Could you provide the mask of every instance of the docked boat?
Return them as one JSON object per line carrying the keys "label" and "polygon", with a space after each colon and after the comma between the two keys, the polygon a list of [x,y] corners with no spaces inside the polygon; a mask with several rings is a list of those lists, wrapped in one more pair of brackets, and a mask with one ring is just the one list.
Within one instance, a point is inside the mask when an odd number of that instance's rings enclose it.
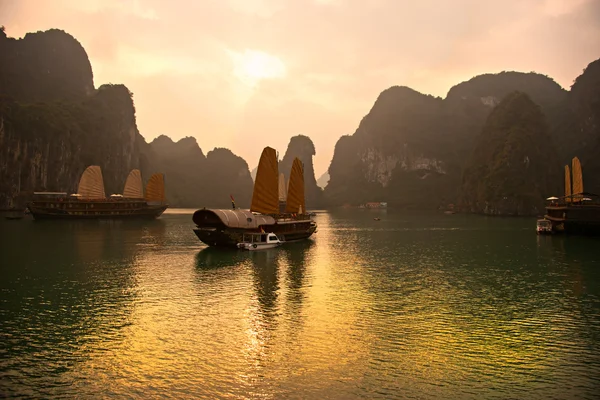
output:
{"label": "docked boat", "polygon": [[84,171],[79,182],[77,193],[69,195],[65,192],[34,192],[33,200],[26,206],[35,219],[120,219],[157,218],[169,207],[166,203],[163,174],[155,174],[151,176],[146,186],[146,194],[143,193],[141,174],[139,170],[135,169],[130,172],[125,184],[123,194],[113,194],[107,198],[105,194],[102,172],[99,166],[90,166]]}
{"label": "docked boat", "polygon": [[550,221],[546,219],[538,219],[537,222],[536,226],[536,230],[537,234],[551,234],[553,233],[551,220]]}
{"label": "docked boat", "polygon": [[[263,151],[259,162],[250,209],[246,210],[233,207],[232,209],[200,209],[195,212],[192,219],[196,225],[194,232],[201,241],[210,246],[237,247],[238,243],[243,242],[243,235],[249,233],[271,232],[283,241],[288,242],[306,239],[316,232],[317,225],[306,212],[304,185],[304,171],[302,163],[298,158],[294,159],[291,170],[288,185],[280,184],[281,180],[278,170],[277,151],[267,146]],[[287,195],[283,195],[287,188]]]}
{"label": "docked boat", "polygon": [[549,203],[546,207],[546,214],[544,218],[551,222],[553,232],[563,233],[600,234],[600,196],[588,192],[584,192],[582,171],[579,159],[576,156],[572,161],[572,180],[569,165],[565,166],[565,196],[559,198],[555,197],[548,198]]}
{"label": "docked boat", "polygon": [[238,248],[251,251],[274,248],[280,246],[283,242],[273,233],[263,233],[265,232],[251,233],[250,232],[242,234],[242,241],[236,245]]}

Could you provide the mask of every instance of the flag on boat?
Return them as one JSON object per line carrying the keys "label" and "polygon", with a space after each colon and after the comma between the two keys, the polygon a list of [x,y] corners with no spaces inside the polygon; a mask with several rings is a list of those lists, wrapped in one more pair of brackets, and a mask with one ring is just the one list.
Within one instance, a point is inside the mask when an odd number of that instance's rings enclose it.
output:
{"label": "flag on boat", "polygon": [[231,201],[232,205],[232,209],[236,209],[235,204],[235,202],[233,196],[230,194]]}
{"label": "flag on boat", "polygon": [[260,228],[261,233],[265,233],[265,232],[262,226]]}

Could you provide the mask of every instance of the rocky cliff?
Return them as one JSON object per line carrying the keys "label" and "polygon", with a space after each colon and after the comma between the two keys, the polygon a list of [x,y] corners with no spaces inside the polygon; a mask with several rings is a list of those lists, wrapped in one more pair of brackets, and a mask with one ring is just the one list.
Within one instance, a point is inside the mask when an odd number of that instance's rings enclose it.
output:
{"label": "rocky cliff", "polygon": [[487,119],[474,147],[473,153],[467,162],[462,182],[461,208],[466,211],[494,215],[534,215],[543,213],[546,197],[557,194],[561,177],[559,160],[547,128],[547,124],[540,107],[531,100],[528,95],[521,92],[515,92],[506,96],[493,110]]}
{"label": "rocky cliff", "polygon": [[312,141],[309,137],[302,135],[298,135],[291,138],[283,158],[279,163],[279,172],[284,174],[287,183],[289,180],[291,169],[294,158],[298,157],[304,166],[304,175],[306,203],[308,208],[317,208],[322,206],[323,198],[323,192],[321,188],[317,186],[314,172],[313,157],[316,153],[314,145]]}
{"label": "rocky cliff", "polygon": [[23,205],[23,200],[34,191],[41,190],[54,191],[75,191],[79,178],[86,167],[92,164],[101,164],[107,193],[120,193],[128,172],[139,165],[139,153],[136,144],[138,133],[135,120],[135,111],[131,93],[124,85],[102,85],[96,90],[93,84],[92,70],[84,49],[73,37],[59,30],[28,34],[22,39],[16,40],[0,34],[0,158],[0,208]]}
{"label": "rocky cliff", "polygon": [[[140,168],[145,179],[155,172],[164,172],[166,176],[167,197],[172,206],[230,206],[229,193],[236,195],[242,205],[248,205],[251,194],[251,179],[246,163],[226,149],[216,149],[212,156],[205,157],[194,138],[185,138],[174,144],[168,137],[160,137],[148,145],[137,129],[132,93],[123,85],[104,85],[94,89],[92,69],[86,53],[80,43],[67,33],[55,29],[44,32],[31,33],[18,40],[6,36],[4,30],[0,30],[0,209],[16,206],[22,207],[33,191],[48,191],[75,192],[80,176],[88,165],[101,165],[107,194],[122,192],[125,179],[132,168]],[[213,176],[220,176],[221,180],[214,181]]]}
{"label": "rocky cliff", "polygon": [[[600,59],[589,64],[581,75],[574,82],[569,95],[569,103],[573,118],[570,122],[569,130],[565,133],[571,133],[571,136],[565,135],[574,142],[576,150],[572,154],[579,156],[582,162],[582,166],[584,182],[584,190],[595,193],[600,195]],[[561,160],[565,164],[569,164],[568,160]]]}
{"label": "rocky cliff", "polygon": [[547,133],[558,150],[558,160],[565,163],[584,149],[593,135],[582,133],[578,124],[585,119],[576,116],[571,93],[563,89],[549,77],[534,73],[505,72],[481,75],[453,87],[445,99],[424,95],[409,88],[395,86],[382,92],[368,114],[363,118],[354,134],[340,138],[336,145],[332,162],[329,168],[330,180],[324,192],[329,205],[358,204],[370,201],[386,201],[393,207],[439,208],[458,201],[461,197],[463,171],[490,112],[510,93],[517,91],[525,92],[546,116]]}

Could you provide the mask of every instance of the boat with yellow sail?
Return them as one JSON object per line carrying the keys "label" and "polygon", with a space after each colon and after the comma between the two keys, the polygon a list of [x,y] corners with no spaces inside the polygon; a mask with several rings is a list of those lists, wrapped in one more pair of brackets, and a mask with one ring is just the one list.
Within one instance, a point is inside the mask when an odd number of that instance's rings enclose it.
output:
{"label": "boat with yellow sail", "polygon": [[544,218],[552,223],[552,232],[595,234],[600,234],[600,196],[588,192],[584,192],[582,168],[579,159],[576,157],[572,159],[572,174],[568,165],[565,166],[565,196],[559,198],[553,197],[546,199],[551,202],[546,207],[546,214]]}
{"label": "boat with yellow sail", "polygon": [[273,148],[267,147],[262,152],[258,167],[253,193],[251,206],[249,210],[239,209],[198,209],[193,216],[193,220],[196,225],[194,231],[198,238],[207,245],[214,246],[236,247],[243,239],[244,234],[251,233],[268,232],[274,234],[285,242],[295,241],[309,238],[317,229],[317,225],[306,212],[304,181],[304,168],[302,162],[296,157],[293,162],[288,185],[286,185],[278,171],[277,153]]}
{"label": "boat with yellow sail", "polygon": [[164,174],[155,174],[151,176],[146,186],[146,193],[143,192],[141,173],[138,169],[132,170],[127,179],[122,194],[113,194],[106,198],[102,174],[100,166],[89,166],[82,175],[79,182],[77,193],[69,195],[65,192],[34,192],[33,200],[26,205],[35,219],[106,219],[139,218],[158,218],[168,207],[165,196]]}

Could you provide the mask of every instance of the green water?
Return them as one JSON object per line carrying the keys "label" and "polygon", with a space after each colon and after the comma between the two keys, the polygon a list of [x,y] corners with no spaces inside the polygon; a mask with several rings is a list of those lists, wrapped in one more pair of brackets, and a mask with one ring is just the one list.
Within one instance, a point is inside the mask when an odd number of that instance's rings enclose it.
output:
{"label": "green water", "polygon": [[506,219],[472,216],[370,211],[342,211],[317,214],[318,233],[310,240],[260,252],[221,251],[203,246],[192,232],[191,210],[171,210],[156,221],[134,222],[0,220],[0,397],[155,398],[366,398],[473,399],[496,398],[550,399],[596,398],[600,388],[600,239],[580,237],[540,237],[535,234],[535,219]]}

